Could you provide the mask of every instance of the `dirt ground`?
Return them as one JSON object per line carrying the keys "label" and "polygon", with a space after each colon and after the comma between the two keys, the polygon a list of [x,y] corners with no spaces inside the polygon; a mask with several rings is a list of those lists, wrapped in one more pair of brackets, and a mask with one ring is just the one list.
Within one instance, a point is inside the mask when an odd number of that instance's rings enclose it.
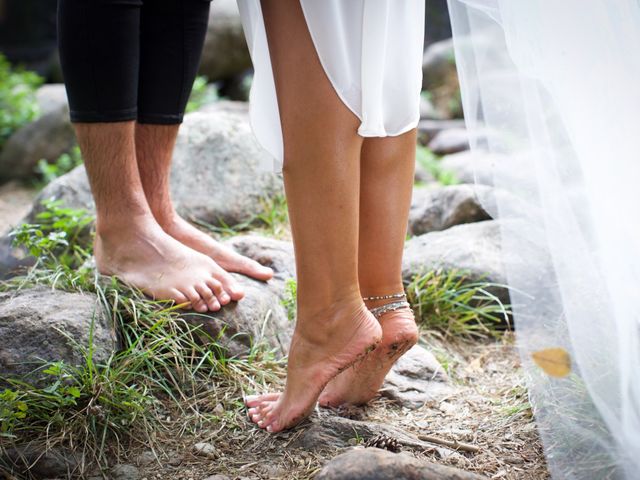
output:
{"label": "dirt ground", "polygon": [[[131,462],[140,466],[142,479],[204,480],[213,475],[224,475],[231,479],[312,479],[325,462],[345,450],[345,446],[334,445],[332,439],[310,446],[308,440],[301,449],[299,439],[313,427],[327,421],[324,417],[337,414],[368,425],[389,425],[420,438],[433,437],[427,448],[401,448],[420,458],[480,474],[492,479],[519,480],[549,478],[542,449],[522,382],[518,356],[510,335],[498,342],[447,344],[432,338],[423,339],[423,345],[430,349],[447,370],[456,391],[453,395],[417,409],[404,408],[385,398],[378,398],[365,408],[356,408],[340,412],[318,411],[313,418],[291,431],[272,435],[255,428],[244,416],[244,410],[230,392],[216,398],[210,408],[221,415],[216,421],[185,429],[179,419],[167,422],[165,431],[173,433],[159,440],[163,451],[156,451],[157,458],[142,449],[130,453]],[[356,448],[367,441],[355,428],[346,448]],[[197,451],[195,445],[204,442],[214,447],[210,452]],[[471,451],[458,450],[445,443],[458,441]],[[184,432],[180,437],[175,434],[179,427]]]}

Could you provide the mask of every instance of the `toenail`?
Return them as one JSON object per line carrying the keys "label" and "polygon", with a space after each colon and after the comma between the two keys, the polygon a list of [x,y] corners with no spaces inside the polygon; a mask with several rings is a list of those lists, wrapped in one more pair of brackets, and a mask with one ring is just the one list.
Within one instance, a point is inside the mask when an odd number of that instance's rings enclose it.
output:
{"label": "toenail", "polygon": [[271,433],[272,431],[273,430],[271,425],[269,425],[266,429],[267,431]]}

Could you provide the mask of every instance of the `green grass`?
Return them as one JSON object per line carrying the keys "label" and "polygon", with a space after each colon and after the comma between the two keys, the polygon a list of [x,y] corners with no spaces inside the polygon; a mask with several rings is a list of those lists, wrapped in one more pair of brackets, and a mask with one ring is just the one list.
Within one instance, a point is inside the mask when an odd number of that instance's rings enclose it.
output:
{"label": "green grass", "polygon": [[437,182],[443,185],[454,185],[458,183],[454,173],[449,171],[442,167],[439,157],[426,147],[421,145],[417,145],[416,156],[416,160],[418,164],[434,177]]}
{"label": "green grass", "polygon": [[480,338],[499,337],[509,323],[510,310],[489,290],[500,285],[482,281],[469,281],[463,271],[436,269],[415,275],[411,281],[406,283],[407,300],[411,303],[417,319],[422,326],[446,338]]}
{"label": "green grass", "polygon": [[0,54],[0,150],[10,135],[23,125],[36,119],[39,113],[36,97],[36,90],[42,84],[43,80],[40,76],[33,72],[13,67],[4,56]]}
{"label": "green grass", "polygon": [[[121,348],[102,363],[95,363],[92,342],[82,346],[68,339],[84,360],[79,366],[58,362],[41,363],[28,377],[4,379],[6,388],[0,392],[0,450],[35,438],[44,445],[71,446],[84,457],[88,465],[106,468],[110,460],[126,452],[127,446],[137,442],[152,448],[162,430],[167,412],[180,419],[182,431],[193,431],[204,422],[232,422],[233,415],[212,415],[209,410],[212,399],[225,395],[241,400],[243,391],[256,391],[264,384],[278,381],[282,372],[281,364],[260,342],[255,345],[247,358],[229,358],[219,338],[212,338],[199,327],[183,320],[176,305],[148,300],[138,291],[125,286],[113,278],[100,277],[87,264],[91,254],[91,236],[85,233],[93,219],[86,212],[63,208],[58,202],[47,202],[36,224],[23,225],[14,232],[15,243],[22,246],[38,258],[36,265],[25,275],[0,284],[0,290],[13,291],[37,285],[44,285],[63,290],[89,292],[96,295],[102,310],[119,334]],[[232,412],[241,409],[243,404],[239,400],[226,405]]]}

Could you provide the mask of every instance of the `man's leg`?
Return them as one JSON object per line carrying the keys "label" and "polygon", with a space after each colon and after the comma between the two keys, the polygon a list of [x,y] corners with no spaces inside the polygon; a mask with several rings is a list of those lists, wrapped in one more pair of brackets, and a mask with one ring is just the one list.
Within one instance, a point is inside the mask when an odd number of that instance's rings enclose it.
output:
{"label": "man's leg", "polygon": [[207,257],[183,245],[165,233],[155,220],[145,198],[136,163],[134,136],[135,131],[138,67],[138,43],[141,1],[132,0],[127,3],[102,1],[59,0],[59,46],[71,113],[95,201],[97,214],[95,249],[96,264],[101,273],[116,276],[156,299],[170,299],[180,303],[190,302],[198,311],[221,308],[215,295],[223,296],[221,283],[213,277],[217,266]]}
{"label": "man's leg", "polygon": [[140,42],[141,46],[138,126],[135,131],[138,166],[143,187],[151,209],[157,221],[168,234],[184,244],[212,258],[218,266],[215,275],[232,299],[237,300],[243,296],[242,289],[227,271],[239,272],[265,281],[273,276],[273,271],[219,243],[184,220],[176,212],[171,201],[169,183],[171,160],[178,130],[197,70],[200,58],[209,16],[209,4],[201,0],[156,0],[145,3],[142,9]]}

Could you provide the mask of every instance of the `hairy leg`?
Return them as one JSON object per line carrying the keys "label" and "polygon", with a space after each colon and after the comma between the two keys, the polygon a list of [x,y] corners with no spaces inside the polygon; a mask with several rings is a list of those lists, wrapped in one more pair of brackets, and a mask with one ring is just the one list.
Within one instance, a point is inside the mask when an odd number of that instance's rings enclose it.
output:
{"label": "hairy leg", "polygon": [[273,66],[284,140],[284,161],[283,172],[295,251],[298,283],[297,297],[297,320],[289,355],[286,387],[284,393],[259,396],[246,400],[252,420],[262,427],[274,432],[291,427],[309,414],[326,384],[340,372],[362,358],[377,345],[381,337],[380,326],[361,300],[358,282],[358,222],[360,153],[362,138],[357,135],[358,120],[339,99],[320,64],[298,0],[262,0],[262,6]]}
{"label": "hairy leg", "polygon": [[136,162],[134,140],[134,121],[107,123],[74,123],[96,206],[97,214],[95,245],[94,251],[98,270],[103,274],[116,276],[156,299],[173,300],[179,303],[189,303],[199,311],[220,308],[215,296],[222,292],[222,285],[213,276],[216,265],[209,258],[183,245],[164,232],[152,215],[142,188]]}
{"label": "hairy leg", "polygon": [[[360,193],[359,266],[359,282],[363,297],[387,295],[403,291],[401,265],[413,184],[415,160],[416,130],[395,137],[365,139],[362,151]],[[321,405],[334,406],[342,404],[364,404],[376,395],[386,375],[397,359],[417,342],[418,332],[410,307],[382,314],[380,321],[383,331],[383,339],[378,348],[364,360],[336,377],[326,388],[320,398]],[[367,300],[367,306],[371,308],[387,303],[392,300]]]}
{"label": "hairy leg", "polygon": [[[217,265],[213,276],[222,284],[223,288],[232,300],[240,300],[244,294],[241,287],[228,272],[233,271],[262,280],[267,280],[273,276],[273,270],[243,256],[216,241],[190,224],[178,215],[171,201],[170,188],[170,176],[171,162],[179,125],[135,124],[135,139],[139,173],[146,197],[154,216],[165,232],[182,243],[210,257]],[[219,298],[220,304],[228,303]]]}

